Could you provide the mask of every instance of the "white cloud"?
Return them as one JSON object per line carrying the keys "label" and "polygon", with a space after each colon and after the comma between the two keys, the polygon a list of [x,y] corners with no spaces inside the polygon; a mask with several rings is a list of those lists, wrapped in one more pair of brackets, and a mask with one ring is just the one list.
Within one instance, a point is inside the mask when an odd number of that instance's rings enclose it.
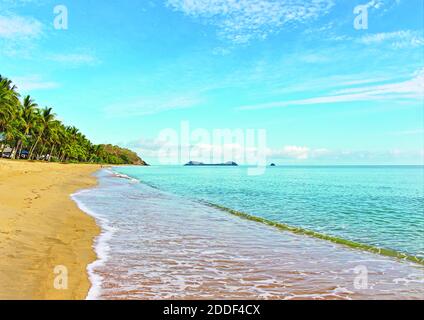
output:
{"label": "white cloud", "polygon": [[202,101],[201,99],[193,96],[174,96],[172,97],[156,97],[152,98],[150,97],[142,98],[132,101],[119,103],[108,106],[105,110],[108,115],[113,116],[137,116],[150,115],[171,110],[190,108],[200,104]]}
{"label": "white cloud", "polygon": [[267,156],[271,158],[278,159],[304,160],[317,159],[325,157],[333,153],[328,148],[312,148],[304,146],[287,145],[283,147],[278,149],[269,149]]}
{"label": "white cloud", "polygon": [[297,146],[286,146],[279,150],[270,150],[270,156],[278,158],[287,158],[291,159],[304,160],[309,158],[311,150],[307,147]]}
{"label": "white cloud", "polygon": [[16,8],[23,7],[29,5],[36,5],[38,6],[45,5],[48,0],[0,0],[0,12],[4,12],[16,9]]}
{"label": "white cloud", "polygon": [[384,1],[380,0],[372,0],[370,1],[365,5],[369,8],[379,9],[384,5]]}
{"label": "white cloud", "polygon": [[[140,139],[140,140],[128,143],[127,147],[136,149],[141,155],[158,159],[163,158],[164,161],[169,161],[172,157],[176,163],[179,161],[179,156],[183,148],[189,150],[190,160],[197,161],[201,161],[206,163],[231,161],[235,161],[239,163],[244,163],[247,154],[253,154],[257,152],[257,148],[253,147],[247,147],[237,143],[230,143],[214,144],[206,142],[191,143],[184,146],[178,143],[176,144],[172,144],[168,141],[163,141],[159,139]],[[188,159],[184,159],[185,163]]]}
{"label": "white cloud", "polygon": [[[238,143],[228,143],[216,144],[203,142],[201,143],[191,144],[187,146],[190,150],[190,154],[191,160],[209,162],[213,162],[213,158],[221,158],[221,161],[235,161],[243,164],[247,156],[252,156],[259,152],[263,151],[257,147],[242,145]],[[305,160],[317,158],[325,156],[331,153],[327,148],[319,148],[315,149],[304,146],[287,145],[277,149],[265,148],[267,157],[277,159]],[[183,147],[180,145],[169,145],[169,142],[158,139],[143,139],[145,138],[126,144],[127,147],[136,149],[141,154],[145,156],[158,158],[162,156],[162,152],[164,147],[170,148],[171,147],[175,149],[173,156],[178,156],[178,151]],[[169,153],[165,155],[169,156]]]}
{"label": "white cloud", "polygon": [[279,159],[287,161],[303,162],[308,161],[323,163],[331,163],[336,162],[341,164],[346,163],[378,163],[382,164],[389,163],[399,163],[399,161],[405,163],[419,163],[424,161],[423,156],[424,154],[422,149],[413,149],[409,150],[400,148],[386,149],[366,149],[362,150],[344,149],[311,148],[304,146],[285,146],[280,149],[270,149],[268,156],[271,159]]}
{"label": "white cloud", "polygon": [[59,85],[58,83],[50,81],[46,81],[42,79],[43,78],[38,75],[30,75],[32,76],[17,77],[13,77],[13,80],[19,90],[26,91],[24,92],[39,90],[44,90],[57,88]]}
{"label": "white cloud", "polygon": [[424,134],[424,128],[420,128],[418,129],[413,129],[405,130],[390,132],[389,135],[398,136],[404,136],[419,135],[423,136]]}
{"label": "white cloud", "polygon": [[415,31],[407,30],[401,30],[401,31],[381,33],[372,34],[364,36],[358,40],[359,42],[366,45],[380,44],[385,43],[389,43],[392,47],[396,48],[400,48],[413,47],[411,48],[419,47],[424,45],[424,38],[421,33]]}
{"label": "white cloud", "polygon": [[347,149],[343,150],[334,150],[327,156],[322,159],[331,159],[341,163],[346,162],[355,163],[359,162],[368,163],[391,164],[392,163],[418,164],[420,163],[422,164],[424,160],[423,155],[423,149],[408,149],[394,148],[392,149],[385,149],[351,150]]}
{"label": "white cloud", "polygon": [[285,25],[289,23],[302,23],[316,18],[327,13],[331,9],[334,4],[333,0],[316,0],[312,1],[302,0],[288,0],[284,1],[274,0],[251,0],[247,1],[227,0],[166,0],[167,5],[174,10],[182,12],[186,15],[191,17],[198,18],[205,23],[217,26],[219,36],[232,42],[237,43],[246,43],[253,39],[264,39],[269,35],[278,31]]}
{"label": "white cloud", "polygon": [[63,63],[74,66],[77,65],[92,65],[98,63],[99,61],[94,55],[85,53],[68,53],[66,54],[54,54],[49,57],[49,59],[56,62]]}
{"label": "white cloud", "polygon": [[337,91],[334,93],[337,95],[341,94],[342,96],[345,94],[349,95],[353,95],[357,97],[383,97],[388,95],[397,96],[400,98],[424,99],[424,68],[415,72],[415,73],[413,78],[402,82],[385,84],[373,86],[354,88],[350,88]]}
{"label": "white cloud", "polygon": [[339,86],[351,86],[367,84],[382,82],[390,81],[392,79],[388,77],[383,77],[367,78],[367,76],[365,75],[361,75],[363,76],[359,79],[353,79],[347,80],[344,82],[339,83]]}
{"label": "white cloud", "polygon": [[413,77],[411,79],[401,82],[362,87],[349,88],[332,92],[330,95],[298,100],[288,100],[252,105],[242,106],[237,109],[241,110],[249,110],[264,109],[284,107],[299,105],[325,104],[360,101],[375,101],[387,99],[407,99],[424,100],[424,68],[414,73]]}
{"label": "white cloud", "polygon": [[[363,149],[365,150],[316,148],[305,146],[289,145],[285,145],[279,148],[266,148],[266,154],[267,162],[296,163],[335,163],[344,164],[361,163],[365,164],[372,163],[388,164],[395,163],[422,163],[424,160],[424,149],[405,149],[401,148],[385,149]],[[217,157],[222,157],[220,161],[235,161],[240,164],[245,164],[247,154],[253,155],[258,152],[258,148],[254,147],[246,147],[236,143],[222,144],[198,143],[200,144],[185,146],[191,149],[190,160],[208,162],[216,162]],[[125,146],[135,150],[144,157],[155,159],[160,162],[162,157],[166,160],[173,158],[175,164],[180,163],[179,156],[180,145],[169,145],[166,141],[162,141],[158,139],[142,139],[129,143]],[[417,130],[406,130],[405,134],[413,133],[423,131],[419,129]],[[169,149],[164,150],[165,146],[172,149],[171,153]]]}
{"label": "white cloud", "polygon": [[[140,138],[139,140],[130,142],[124,145],[127,147],[135,150],[140,154],[142,154],[144,158],[145,157],[157,158],[161,156],[161,149],[167,146],[167,141],[164,141],[157,139]],[[178,156],[178,154],[175,154],[174,157]]]}
{"label": "white cloud", "polygon": [[35,38],[41,35],[43,27],[42,23],[35,19],[30,17],[25,17],[13,15],[14,16],[6,16],[0,15],[0,38],[9,39],[16,39]]}
{"label": "white cloud", "polygon": [[38,39],[42,36],[44,27],[41,22],[33,18],[14,15],[5,15],[0,14],[0,56],[11,57],[19,56],[23,58],[29,58],[33,52],[33,48]]}
{"label": "white cloud", "polygon": [[377,74],[378,75],[372,75],[364,73],[360,74],[348,74],[320,77],[308,78],[301,81],[295,81],[295,84],[287,84],[272,91],[277,94],[290,94],[304,92],[310,92],[328,90],[333,90],[338,89],[344,87],[348,87],[369,84],[375,84],[377,83],[393,81],[393,78],[388,77]]}
{"label": "white cloud", "polygon": [[369,2],[364,5],[368,7],[368,9],[375,10],[381,10],[384,12],[385,12],[400,4],[401,0],[370,0]]}

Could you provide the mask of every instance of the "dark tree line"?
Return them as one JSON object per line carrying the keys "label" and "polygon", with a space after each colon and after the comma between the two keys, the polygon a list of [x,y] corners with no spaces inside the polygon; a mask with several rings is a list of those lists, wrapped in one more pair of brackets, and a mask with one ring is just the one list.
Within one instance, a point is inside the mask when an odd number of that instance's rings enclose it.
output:
{"label": "dark tree line", "polygon": [[[16,87],[11,80],[0,76],[0,157],[5,156],[15,159],[25,158],[32,160],[40,160],[60,162],[82,162],[116,164],[145,164],[133,151],[109,145],[94,145],[75,127],[65,125],[57,119],[52,109],[48,107],[40,108],[30,96],[20,97]],[[9,152],[5,154],[7,148]]]}

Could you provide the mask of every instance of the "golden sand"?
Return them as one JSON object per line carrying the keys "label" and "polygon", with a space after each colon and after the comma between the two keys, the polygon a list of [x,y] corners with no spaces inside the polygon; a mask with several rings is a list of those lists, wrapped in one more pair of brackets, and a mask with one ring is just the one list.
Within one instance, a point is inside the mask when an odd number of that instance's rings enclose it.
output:
{"label": "golden sand", "polygon": [[[74,191],[96,185],[96,180],[91,174],[99,169],[99,165],[65,165],[61,164],[0,160],[0,299],[85,299],[90,286],[86,269],[88,264],[97,259],[93,247],[93,239],[100,231],[93,218],[80,211],[70,197]],[[68,272],[68,289],[64,289],[64,271]],[[60,273],[55,275],[55,266],[65,266],[57,269]]]}

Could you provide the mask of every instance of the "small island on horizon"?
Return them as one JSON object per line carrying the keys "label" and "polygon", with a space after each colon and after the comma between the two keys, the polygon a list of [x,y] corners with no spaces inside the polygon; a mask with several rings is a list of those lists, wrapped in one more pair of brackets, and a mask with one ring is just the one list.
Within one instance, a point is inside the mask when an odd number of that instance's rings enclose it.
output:
{"label": "small island on horizon", "polygon": [[184,165],[185,166],[238,166],[238,164],[237,163],[233,161],[229,161],[224,163],[212,164],[206,164],[202,162],[195,161],[191,161]]}

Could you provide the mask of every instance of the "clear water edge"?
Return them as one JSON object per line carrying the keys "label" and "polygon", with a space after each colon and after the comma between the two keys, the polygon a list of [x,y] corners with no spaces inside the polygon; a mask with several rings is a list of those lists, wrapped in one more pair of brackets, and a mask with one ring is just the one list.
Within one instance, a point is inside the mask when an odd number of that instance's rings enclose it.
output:
{"label": "clear water edge", "polygon": [[166,167],[116,167],[115,171],[139,180],[153,187],[191,199],[204,201],[269,220],[335,237],[424,258],[424,166],[297,166],[269,168],[263,176],[249,178],[244,167],[232,168],[219,167],[213,168],[168,166]]}
{"label": "clear water edge", "polygon": [[[109,243],[114,235],[115,232],[119,232],[119,227],[111,227],[110,217],[107,217],[102,214],[98,215],[100,210],[93,210],[93,206],[87,205],[83,198],[93,198],[90,190],[85,190],[75,194],[72,197],[78,204],[81,209],[96,218],[103,231],[96,241],[95,250],[100,258],[88,267],[88,271],[93,285],[89,292],[88,299],[109,298],[152,298],[152,296],[142,294],[140,295],[121,294],[117,295],[105,295],[104,283],[105,277],[108,278],[111,274],[102,274],[99,270],[107,268],[106,264],[109,258],[111,248]],[[413,274],[403,273],[399,274],[399,277],[394,279],[398,282],[410,284],[418,284],[418,288],[413,289],[412,297],[424,297],[423,293],[420,288],[422,282],[424,278],[422,269],[413,270]],[[349,295],[352,295],[352,291],[337,287],[333,290],[338,293],[329,293],[317,292],[316,295],[306,292],[302,297],[302,294],[296,294],[294,298],[349,298]],[[274,291],[269,297],[265,292],[261,297],[251,293],[247,293],[246,296],[238,296],[235,298],[250,298],[254,297],[261,298],[284,298],[281,292]],[[119,174],[114,173],[113,176],[123,178],[127,173],[122,172],[126,169],[121,167],[114,170],[121,173]],[[159,294],[153,298],[176,298],[169,293],[166,295]],[[137,184],[138,179],[132,179],[124,183]],[[223,292],[222,297],[232,297],[227,293]],[[366,256],[368,260],[372,261],[374,255]],[[120,271],[127,270],[129,266],[125,265]],[[120,285],[118,280],[114,285],[118,288]],[[112,175],[109,171],[106,175]],[[386,259],[384,263],[377,262],[382,264],[387,263]],[[142,271],[141,275],[146,275]],[[377,257],[376,261],[380,261]],[[393,265],[397,266],[397,262]],[[337,290],[341,290],[340,294]],[[208,249],[205,246],[204,250]],[[397,267],[392,268],[397,270]],[[181,295],[176,297],[181,298]],[[135,280],[134,284],[138,282]],[[124,287],[128,285],[127,282]],[[110,257],[113,259],[116,257]],[[387,272],[385,270],[383,274]],[[192,205],[193,203],[188,204]]]}

